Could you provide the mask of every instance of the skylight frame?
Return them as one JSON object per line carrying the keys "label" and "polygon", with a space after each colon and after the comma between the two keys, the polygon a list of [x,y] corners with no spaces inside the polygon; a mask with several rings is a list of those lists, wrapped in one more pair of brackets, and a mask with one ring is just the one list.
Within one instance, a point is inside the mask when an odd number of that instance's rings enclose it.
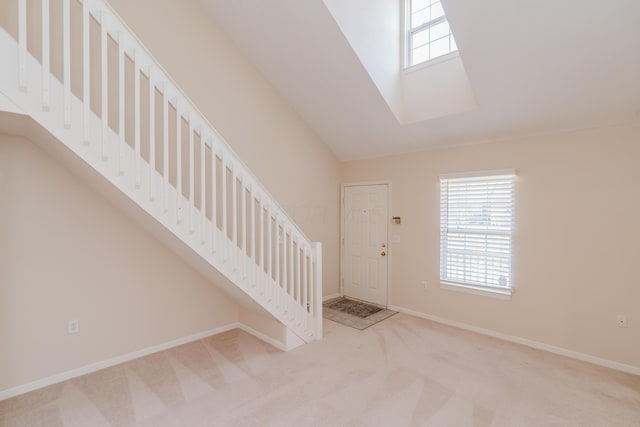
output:
{"label": "skylight frame", "polygon": [[[405,16],[403,26],[405,29],[405,34],[404,43],[406,47],[405,52],[405,69],[413,68],[418,65],[423,65],[431,63],[436,60],[441,60],[449,57],[453,54],[457,54],[458,50],[452,30],[448,24],[449,30],[447,34],[432,41],[429,33],[427,33],[428,41],[414,48],[413,43],[414,35],[429,31],[434,27],[443,23],[449,23],[444,10],[442,15],[421,24],[413,28],[412,23],[414,0],[405,0]],[[435,56],[431,56],[431,45],[446,38],[448,39],[448,47],[447,52]],[[418,62],[414,62],[414,51],[424,46],[428,46],[429,50],[428,58]],[[428,0],[428,5],[418,10],[419,11],[429,8],[438,3],[442,4],[441,0]]]}

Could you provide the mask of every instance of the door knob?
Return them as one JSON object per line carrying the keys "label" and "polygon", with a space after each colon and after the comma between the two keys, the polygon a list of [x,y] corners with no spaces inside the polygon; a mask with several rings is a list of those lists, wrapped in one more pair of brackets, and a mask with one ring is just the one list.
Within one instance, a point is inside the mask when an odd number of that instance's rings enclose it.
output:
{"label": "door knob", "polygon": [[382,251],[381,254],[381,256],[386,256],[386,252],[384,251]]}

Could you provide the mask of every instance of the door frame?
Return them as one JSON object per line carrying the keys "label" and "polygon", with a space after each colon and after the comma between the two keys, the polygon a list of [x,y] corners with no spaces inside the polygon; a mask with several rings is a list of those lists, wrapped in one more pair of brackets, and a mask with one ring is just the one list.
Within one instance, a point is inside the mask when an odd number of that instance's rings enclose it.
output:
{"label": "door frame", "polygon": [[389,237],[391,225],[390,221],[392,209],[391,202],[392,182],[387,180],[379,181],[349,182],[341,184],[340,203],[340,234],[339,238],[340,258],[340,277],[339,296],[344,297],[344,272],[345,258],[344,242],[345,220],[345,205],[344,200],[346,187],[366,186],[377,185],[387,185],[387,234],[386,238],[387,242],[387,287],[386,298],[387,300],[386,307],[391,306],[391,298],[392,278],[391,270],[393,251],[392,251]]}

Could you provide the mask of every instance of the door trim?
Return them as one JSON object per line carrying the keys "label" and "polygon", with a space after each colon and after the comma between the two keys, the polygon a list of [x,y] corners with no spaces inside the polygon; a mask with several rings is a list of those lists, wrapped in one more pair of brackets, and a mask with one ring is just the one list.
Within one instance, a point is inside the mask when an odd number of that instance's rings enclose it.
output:
{"label": "door trim", "polygon": [[339,292],[340,296],[344,296],[344,258],[345,254],[344,247],[344,239],[345,219],[344,204],[345,188],[349,187],[379,185],[386,185],[387,187],[387,249],[387,302],[386,307],[391,306],[392,273],[392,262],[393,252],[389,237],[391,225],[390,221],[392,209],[391,201],[392,187],[391,181],[385,180],[380,181],[370,181],[342,183],[340,195],[340,234],[339,238],[340,260],[340,277]]}

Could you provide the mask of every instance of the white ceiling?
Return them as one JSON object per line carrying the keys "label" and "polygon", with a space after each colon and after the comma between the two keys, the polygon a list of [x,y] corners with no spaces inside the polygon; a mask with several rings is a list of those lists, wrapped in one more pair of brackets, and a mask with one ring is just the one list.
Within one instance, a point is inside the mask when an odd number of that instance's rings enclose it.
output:
{"label": "white ceiling", "polygon": [[484,1],[443,0],[478,107],[471,111],[405,125],[399,123],[333,18],[322,0],[201,0],[207,7],[214,22],[220,26],[299,114],[333,150],[339,159],[348,160],[424,150],[439,147],[515,137],[533,133],[608,125],[636,119],[640,116],[640,0],[488,0]]}

